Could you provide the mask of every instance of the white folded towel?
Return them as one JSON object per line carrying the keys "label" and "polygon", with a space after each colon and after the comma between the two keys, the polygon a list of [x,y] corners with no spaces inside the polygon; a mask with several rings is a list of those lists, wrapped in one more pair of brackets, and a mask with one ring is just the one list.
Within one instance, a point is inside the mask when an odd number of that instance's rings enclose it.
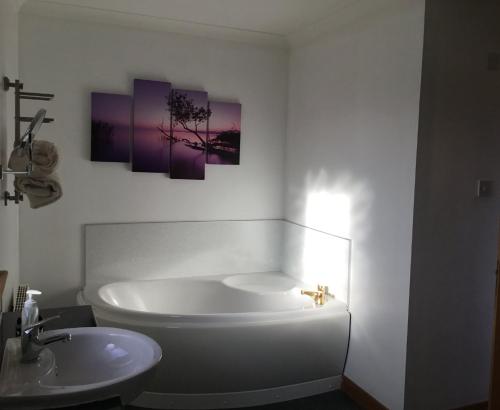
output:
{"label": "white folded towel", "polygon": [[[34,177],[50,175],[55,171],[59,161],[59,157],[56,146],[50,142],[42,140],[35,140],[32,145],[32,172],[30,176]],[[28,154],[28,150],[25,148],[17,147],[12,152],[9,159],[8,165],[11,170],[18,171],[25,171],[29,161]]]}
{"label": "white folded towel", "polygon": [[15,189],[23,193],[25,193],[29,200],[31,208],[36,209],[50,204],[56,201],[62,197],[62,188],[57,174],[54,173],[48,176],[40,176],[36,177],[28,176],[16,176],[14,183]]}

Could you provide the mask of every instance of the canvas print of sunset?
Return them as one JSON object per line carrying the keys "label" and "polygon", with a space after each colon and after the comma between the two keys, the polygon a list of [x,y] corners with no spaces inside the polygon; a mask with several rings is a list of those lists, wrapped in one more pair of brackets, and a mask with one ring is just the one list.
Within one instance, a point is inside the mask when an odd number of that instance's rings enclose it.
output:
{"label": "canvas print of sunset", "polygon": [[131,96],[126,95],[99,93],[91,93],[91,161],[119,162],[129,162],[130,154],[130,144],[129,140],[130,136]]}
{"label": "canvas print of sunset", "polygon": [[207,163],[210,164],[236,165],[240,163],[241,109],[241,105],[237,103],[214,102],[210,100],[209,107],[211,114],[209,119]]}
{"label": "canvas print of sunset", "polygon": [[170,177],[174,179],[194,179],[201,180],[205,178],[206,149],[207,139],[207,128],[210,111],[208,108],[208,95],[206,92],[181,90],[174,89],[171,98],[169,105],[171,113],[171,127],[172,131],[171,148]]}
{"label": "canvas print of sunset", "polygon": [[168,173],[170,162],[170,114],[168,105],[171,89],[171,84],[166,82],[135,79],[134,82],[133,135],[132,150],[132,170],[135,172],[147,172]]}

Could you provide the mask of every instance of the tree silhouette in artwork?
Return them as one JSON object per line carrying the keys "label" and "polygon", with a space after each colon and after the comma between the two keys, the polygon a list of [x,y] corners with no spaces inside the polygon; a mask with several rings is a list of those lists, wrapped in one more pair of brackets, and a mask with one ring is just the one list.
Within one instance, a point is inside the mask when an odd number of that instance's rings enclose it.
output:
{"label": "tree silhouette in artwork", "polygon": [[206,107],[200,107],[195,105],[193,99],[188,98],[187,94],[177,92],[173,92],[171,97],[168,102],[168,104],[172,117],[172,127],[179,125],[185,130],[196,136],[201,142],[204,147],[206,146],[206,141],[200,134],[199,127],[208,121],[208,120],[211,115],[211,110]]}
{"label": "tree silhouette in artwork", "polygon": [[104,121],[100,121],[92,120],[91,125],[91,134],[92,142],[99,144],[108,145],[112,145],[113,141],[112,136],[113,138],[114,132],[114,126]]}
{"label": "tree silhouette in artwork", "polygon": [[162,118],[162,122],[155,128],[160,131],[161,135],[160,136],[160,140],[164,140],[168,141],[172,140],[172,136],[170,132],[170,127],[168,130],[166,129],[164,124],[164,120]]}

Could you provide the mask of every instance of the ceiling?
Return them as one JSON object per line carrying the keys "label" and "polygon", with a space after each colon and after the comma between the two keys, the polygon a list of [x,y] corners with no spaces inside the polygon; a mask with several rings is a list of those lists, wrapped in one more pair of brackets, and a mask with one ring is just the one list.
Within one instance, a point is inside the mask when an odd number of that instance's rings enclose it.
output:
{"label": "ceiling", "polygon": [[327,20],[340,15],[347,8],[361,4],[375,4],[382,0],[26,0],[21,10],[23,13],[88,20],[95,22],[105,22],[136,26],[156,30],[164,30],[213,37],[273,44],[280,46],[287,46],[291,37],[308,30],[313,30],[321,25],[328,26]]}
{"label": "ceiling", "polygon": [[94,9],[127,13],[199,24],[208,25],[280,35],[286,35],[312,24],[330,13],[343,0],[139,0],[34,0],[40,2],[85,7]]}

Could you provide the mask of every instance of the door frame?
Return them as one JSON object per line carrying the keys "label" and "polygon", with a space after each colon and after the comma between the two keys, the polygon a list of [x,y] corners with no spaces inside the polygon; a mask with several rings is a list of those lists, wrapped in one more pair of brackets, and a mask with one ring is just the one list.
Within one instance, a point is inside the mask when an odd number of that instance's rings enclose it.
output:
{"label": "door frame", "polygon": [[494,316],[493,331],[493,339],[491,372],[490,391],[489,404],[488,408],[491,410],[496,410],[500,409],[500,228],[497,240],[498,245],[496,275],[496,292]]}

